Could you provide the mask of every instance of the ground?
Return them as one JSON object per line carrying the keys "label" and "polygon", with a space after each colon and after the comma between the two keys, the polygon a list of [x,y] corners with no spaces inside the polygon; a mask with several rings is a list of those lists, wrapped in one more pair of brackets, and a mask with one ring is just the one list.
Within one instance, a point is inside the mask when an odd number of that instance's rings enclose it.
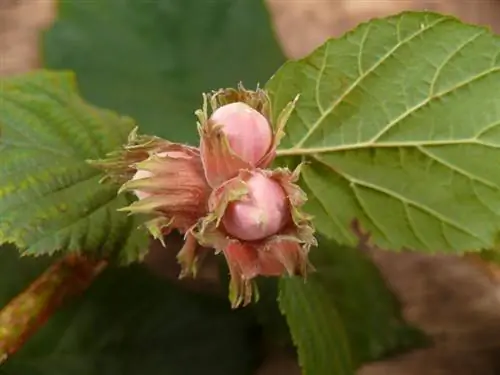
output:
{"label": "ground", "polygon": [[[406,318],[420,327],[433,337],[435,345],[430,348],[413,352],[387,360],[367,365],[359,371],[360,375],[500,375],[500,359],[496,359],[500,351],[500,289],[498,284],[487,270],[468,261],[454,257],[413,254],[400,254],[373,252],[373,257],[391,287],[402,301]],[[444,0],[440,1],[406,0],[268,0],[276,31],[286,53],[291,57],[302,57],[330,36],[338,36],[361,21],[409,9],[427,9],[454,14],[467,21],[491,26],[495,30],[500,31],[500,0]],[[39,60],[37,44],[39,30],[51,23],[53,12],[52,0],[0,0],[0,75],[26,71],[37,65]],[[300,374],[298,367],[294,360],[285,356],[272,355],[257,375]]]}

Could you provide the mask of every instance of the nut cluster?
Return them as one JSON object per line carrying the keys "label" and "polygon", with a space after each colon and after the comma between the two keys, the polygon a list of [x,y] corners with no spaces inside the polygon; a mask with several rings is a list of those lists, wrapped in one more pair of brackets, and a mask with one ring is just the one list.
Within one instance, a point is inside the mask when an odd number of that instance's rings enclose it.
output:
{"label": "nut cluster", "polygon": [[255,285],[252,280],[257,276],[304,275],[311,267],[308,261],[309,248],[316,243],[310,217],[300,209],[306,201],[306,195],[296,183],[299,173],[299,167],[293,172],[285,168],[270,169],[287,120],[293,110],[294,102],[287,105],[273,125],[270,116],[270,102],[264,90],[249,91],[240,86],[236,89],[220,90],[204,97],[204,107],[197,112],[200,144],[197,148],[152,137],[132,135],[126,148],[115,161],[107,164],[108,169],[126,166],[119,175],[128,177],[120,190],[133,192],[139,200],[122,209],[134,213],[148,214],[153,217],[145,224],[152,235],[161,240],[173,229],[185,234],[186,241],[178,256],[183,269],[181,276],[196,274],[201,246],[214,249],[225,256],[231,274],[230,297],[233,307],[250,303]]}

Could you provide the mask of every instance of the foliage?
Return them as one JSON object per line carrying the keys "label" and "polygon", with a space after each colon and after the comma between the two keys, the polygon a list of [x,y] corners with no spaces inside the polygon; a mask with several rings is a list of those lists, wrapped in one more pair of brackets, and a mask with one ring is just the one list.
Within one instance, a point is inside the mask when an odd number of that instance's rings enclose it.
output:
{"label": "foliage", "polygon": [[43,47],[46,67],[52,69],[70,69],[76,73],[84,97],[94,104],[132,116],[140,123],[142,132],[153,134],[177,141],[196,143],[196,132],[194,112],[200,105],[202,92],[235,85],[241,81],[248,87],[259,83],[264,84],[270,75],[284,62],[284,58],[275,39],[262,1],[248,0],[214,0],[210,1],[188,0],[157,0],[153,1],[115,0],[85,1],[72,0],[58,2],[58,21],[45,35]]}
{"label": "foliage", "polygon": [[[253,318],[247,311],[230,311],[227,300],[222,298],[196,294],[184,291],[166,281],[159,279],[142,266],[135,265],[127,268],[108,269],[91,287],[82,298],[74,300],[65,308],[60,310],[27,344],[0,369],[1,375],[124,375],[157,375],[161,374],[188,375],[202,372],[208,375],[250,375],[257,364],[257,358]],[[39,259],[30,258],[19,260],[14,249],[4,248],[0,253],[0,302],[6,303],[40,272],[44,269],[50,259],[46,257]]]}
{"label": "foliage", "polygon": [[280,285],[280,307],[287,317],[294,340],[303,356],[302,363],[306,374],[348,373],[352,363],[357,367],[363,363],[378,359],[405,349],[419,343],[425,343],[424,337],[417,331],[403,324],[398,312],[400,306],[388,291],[384,282],[379,278],[378,271],[365,255],[356,249],[341,246],[330,240],[320,237],[319,247],[312,252],[312,260],[318,271],[309,276],[306,282],[298,277],[282,279]]}
{"label": "foliage", "polygon": [[[500,220],[500,153],[500,99],[494,90],[500,83],[500,39],[484,29],[438,14],[409,12],[365,23],[338,39],[330,40],[304,59],[286,62],[267,82],[274,117],[299,93],[300,97],[278,152],[278,163],[293,166],[306,160],[300,183],[309,196],[307,211],[314,215],[321,245],[311,253],[316,270],[305,280],[285,277],[277,283],[260,283],[265,301],[255,307],[235,312],[216,297],[193,295],[154,277],[141,265],[108,269],[83,297],[61,311],[0,371],[5,375],[44,374],[130,374],[251,373],[256,365],[258,345],[252,332],[258,315],[262,326],[276,325],[274,334],[282,335],[275,312],[277,295],[305,375],[351,375],[359,365],[422,343],[422,336],[402,321],[398,304],[367,257],[355,248],[361,240],[389,250],[408,249],[431,252],[483,251],[481,256],[495,260]],[[242,82],[248,86],[271,75],[283,57],[269,31],[262,2],[221,0],[209,2],[163,0],[155,2],[118,1],[84,2],[74,0],[59,3],[59,20],[46,36],[44,52],[49,67],[75,70],[84,97],[94,104],[134,116],[143,132],[193,143],[195,132],[193,111],[201,104],[201,92]],[[130,203],[114,184],[99,184],[102,175],[85,161],[98,158],[122,146],[135,121],[89,104],[79,97],[71,74],[45,71],[3,80],[0,93],[0,242],[14,242],[26,256],[81,251],[100,257],[116,256],[125,263],[141,259],[148,242],[137,221],[115,210]],[[5,304],[51,259],[17,259],[9,247],[0,252],[2,275],[0,298]]]}
{"label": "foliage", "polygon": [[148,243],[144,232],[135,230],[140,223],[118,210],[129,201],[126,195],[117,196],[117,186],[98,183],[104,175],[88,164],[86,160],[100,158],[121,146],[135,125],[134,121],[92,106],[83,101],[76,91],[73,75],[69,73],[38,72],[17,77],[2,79],[0,95],[1,108],[0,115],[1,136],[0,149],[0,244],[8,242],[15,244],[27,255],[37,255],[59,251],[78,252],[91,252],[104,258],[115,254],[123,261],[128,262],[140,259]]}
{"label": "foliage", "polygon": [[464,24],[453,18],[436,14],[410,12],[363,24],[340,39],[329,41],[304,59],[286,63],[273,77],[266,87],[271,91],[276,113],[300,91],[301,97],[287,127],[287,137],[283,140],[280,155],[304,157],[309,163],[303,174],[303,182],[311,199],[309,211],[317,217],[318,230],[342,243],[354,243],[357,235],[349,229],[356,218],[377,245],[391,250],[410,249],[432,252],[438,251],[459,252],[493,246],[500,227],[500,164],[496,162],[500,155],[500,99],[495,91],[500,82],[499,38],[483,28]]}

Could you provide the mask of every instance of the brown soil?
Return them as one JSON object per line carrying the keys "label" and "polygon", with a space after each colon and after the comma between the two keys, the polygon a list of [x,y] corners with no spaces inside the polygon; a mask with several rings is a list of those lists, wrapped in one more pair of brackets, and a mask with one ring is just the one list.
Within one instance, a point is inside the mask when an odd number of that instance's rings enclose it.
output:
{"label": "brown soil", "polygon": [[[464,260],[453,257],[373,252],[373,257],[391,286],[403,302],[406,317],[430,334],[435,340],[433,347],[408,353],[391,359],[367,365],[359,371],[359,375],[493,375],[500,374],[500,321],[500,289],[481,269]],[[303,56],[330,37],[338,36],[361,21],[410,9],[426,9],[454,14],[467,21],[489,25],[500,31],[500,0],[444,0],[440,1],[402,0],[268,0],[270,10],[273,16],[277,33],[287,54],[291,57]],[[38,31],[50,23],[53,12],[53,0],[0,0],[0,74],[11,74],[26,71],[38,65]],[[263,366],[257,375],[299,375],[300,371],[294,360],[284,355],[275,355]]]}

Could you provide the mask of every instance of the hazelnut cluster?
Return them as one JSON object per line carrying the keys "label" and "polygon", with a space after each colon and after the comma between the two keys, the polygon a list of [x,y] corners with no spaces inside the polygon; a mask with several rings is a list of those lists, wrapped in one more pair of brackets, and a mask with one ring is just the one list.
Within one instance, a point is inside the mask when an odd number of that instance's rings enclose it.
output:
{"label": "hazelnut cluster", "polygon": [[200,143],[198,148],[152,137],[132,135],[120,161],[135,172],[123,185],[121,191],[132,191],[139,199],[124,209],[133,213],[149,214],[153,218],[146,223],[151,235],[162,240],[173,229],[185,234],[186,242],[178,256],[183,269],[182,276],[196,274],[199,253],[203,247],[214,249],[225,256],[231,274],[230,297],[233,307],[248,304],[252,299],[254,285],[253,280],[256,276],[305,275],[310,266],[308,259],[309,248],[316,243],[311,217],[300,209],[308,198],[296,183],[299,173],[299,167],[294,172],[284,168],[270,169],[287,120],[294,107],[293,101],[284,109],[273,125],[271,119],[270,101],[264,90],[248,91],[241,86],[237,89],[225,89],[204,96],[204,107],[197,112]]}

